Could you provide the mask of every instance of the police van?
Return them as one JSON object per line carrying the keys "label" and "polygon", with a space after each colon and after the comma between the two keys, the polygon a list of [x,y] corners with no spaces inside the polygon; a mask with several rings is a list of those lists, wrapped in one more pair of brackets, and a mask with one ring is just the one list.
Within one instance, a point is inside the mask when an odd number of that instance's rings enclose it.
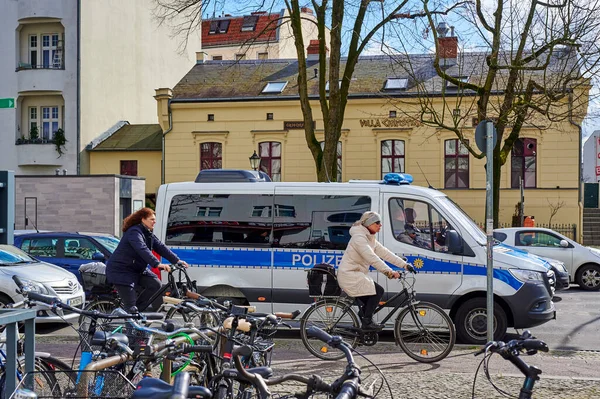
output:
{"label": "police van", "polygon": [[[372,210],[381,214],[383,227],[376,238],[394,253],[407,258],[418,270],[415,287],[419,299],[435,303],[449,311],[462,342],[479,343],[486,341],[486,235],[453,201],[440,191],[412,185],[412,176],[405,174],[389,174],[381,181],[353,181],[346,183],[315,183],[269,182],[256,171],[202,171],[195,182],[171,183],[160,186],[157,197],[155,234],[181,258],[190,264],[189,274],[197,281],[200,292],[207,296],[230,299],[235,302],[255,305],[261,311],[282,311],[306,308],[310,302],[305,271],[320,263],[339,265],[350,237],[349,230],[365,211]],[[494,247],[494,309],[496,336],[503,335],[508,327],[529,328],[556,318],[551,286],[554,276],[546,261],[498,242]],[[399,289],[399,284],[372,269],[371,276],[390,294]]]}

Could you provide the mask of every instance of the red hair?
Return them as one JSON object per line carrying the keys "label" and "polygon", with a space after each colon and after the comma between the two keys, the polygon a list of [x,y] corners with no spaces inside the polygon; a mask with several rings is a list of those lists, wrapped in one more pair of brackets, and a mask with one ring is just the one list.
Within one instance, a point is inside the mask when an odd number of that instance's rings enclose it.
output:
{"label": "red hair", "polygon": [[123,224],[122,231],[125,232],[131,227],[135,225],[140,224],[142,220],[154,215],[155,215],[155,211],[150,208],[145,207],[133,213],[124,219]]}

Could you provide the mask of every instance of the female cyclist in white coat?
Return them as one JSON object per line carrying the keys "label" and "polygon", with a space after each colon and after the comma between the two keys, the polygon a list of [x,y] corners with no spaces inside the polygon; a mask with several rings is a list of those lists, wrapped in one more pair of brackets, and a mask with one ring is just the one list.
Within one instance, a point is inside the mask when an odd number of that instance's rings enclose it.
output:
{"label": "female cyclist in white coat", "polygon": [[384,288],[374,282],[368,275],[370,265],[374,267],[389,278],[400,278],[400,273],[387,266],[384,260],[396,266],[414,271],[413,266],[394,254],[378,242],[374,236],[381,230],[381,217],[377,212],[367,211],[362,216],[359,221],[355,222],[350,230],[351,238],[340,264],[337,277],[339,285],[346,294],[359,300],[362,305],[360,314],[363,330],[375,330],[383,328],[382,325],[374,323],[372,319],[375,310],[384,292]]}

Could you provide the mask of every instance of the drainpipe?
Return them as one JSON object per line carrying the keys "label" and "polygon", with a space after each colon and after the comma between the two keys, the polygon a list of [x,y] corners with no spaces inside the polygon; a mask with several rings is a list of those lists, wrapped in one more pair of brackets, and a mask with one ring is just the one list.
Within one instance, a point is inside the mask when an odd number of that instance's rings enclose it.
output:
{"label": "drainpipe", "polygon": [[[582,202],[582,192],[581,188],[582,176],[582,128],[581,124],[577,123],[573,120],[573,90],[569,94],[569,122],[576,127],[577,127],[579,135],[578,156],[578,207]],[[582,217],[583,211],[581,210],[579,218],[580,231],[578,235],[581,239],[576,241],[583,241],[583,215]]]}
{"label": "drainpipe", "polygon": [[77,5],[77,73],[76,114],[76,125],[77,123],[76,132],[76,174],[80,176],[81,170],[81,147],[80,149],[81,141],[81,67],[81,0],[78,0]]}
{"label": "drainpipe", "polygon": [[171,101],[169,98],[168,103],[168,114],[169,126],[167,130],[163,133],[162,138],[162,148],[161,177],[161,184],[165,184],[165,136],[172,130],[173,126],[171,107]]}

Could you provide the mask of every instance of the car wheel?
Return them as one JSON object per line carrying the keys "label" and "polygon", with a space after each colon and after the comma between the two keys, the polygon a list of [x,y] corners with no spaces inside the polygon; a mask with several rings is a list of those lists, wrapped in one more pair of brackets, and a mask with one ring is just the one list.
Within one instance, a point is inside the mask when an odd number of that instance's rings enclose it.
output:
{"label": "car wheel", "polygon": [[[454,322],[456,327],[457,337],[460,342],[466,344],[485,344],[487,341],[487,303],[486,298],[477,297],[469,300],[460,306],[456,314]],[[494,302],[494,340],[501,340],[507,331],[507,316],[503,309],[499,306],[497,302]]]}
{"label": "car wheel", "polygon": [[586,264],[579,268],[577,272],[576,278],[576,282],[580,287],[582,289],[588,291],[595,291],[600,290],[600,266],[593,264]]}

